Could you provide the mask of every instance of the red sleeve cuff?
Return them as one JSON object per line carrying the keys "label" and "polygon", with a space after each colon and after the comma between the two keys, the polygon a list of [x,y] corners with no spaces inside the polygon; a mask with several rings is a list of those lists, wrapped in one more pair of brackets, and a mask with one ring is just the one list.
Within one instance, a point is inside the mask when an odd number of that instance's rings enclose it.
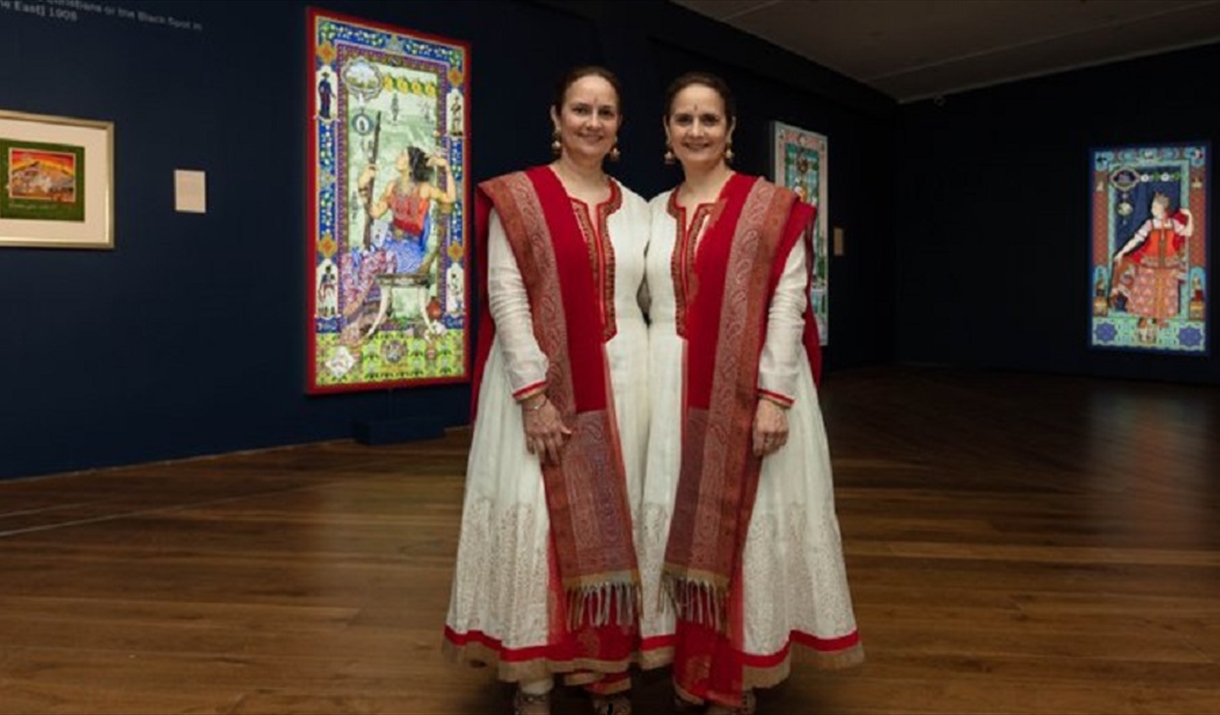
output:
{"label": "red sleeve cuff", "polygon": [[759,389],[758,392],[759,397],[766,399],[779,405],[786,408],[791,407],[794,403],[794,398],[767,390]]}
{"label": "red sleeve cuff", "polygon": [[539,381],[518,390],[513,393],[513,399],[518,402],[524,401],[545,391],[547,385],[545,381]]}

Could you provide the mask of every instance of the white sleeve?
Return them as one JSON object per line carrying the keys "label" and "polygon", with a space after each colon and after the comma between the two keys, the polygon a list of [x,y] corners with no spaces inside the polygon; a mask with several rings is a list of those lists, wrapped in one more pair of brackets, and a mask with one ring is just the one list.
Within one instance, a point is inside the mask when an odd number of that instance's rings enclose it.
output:
{"label": "white sleeve", "polygon": [[531,311],[523,279],[497,213],[493,210],[490,215],[488,246],[488,298],[489,308],[496,332],[496,340],[504,356],[509,383],[514,397],[521,399],[544,388],[549,361],[539,346],[533,331]]}
{"label": "white sleeve", "polygon": [[799,362],[802,358],[802,340],[804,328],[804,315],[808,305],[808,298],[805,293],[807,281],[807,250],[802,240],[791,250],[769,308],[766,336],[759,364],[758,390],[776,401],[789,405],[794,402],[799,371]]}
{"label": "white sleeve", "polygon": [[1152,230],[1152,220],[1150,219],[1145,221],[1132,237],[1121,249],[1115,256],[1116,259],[1124,256],[1137,247],[1143,242]]}

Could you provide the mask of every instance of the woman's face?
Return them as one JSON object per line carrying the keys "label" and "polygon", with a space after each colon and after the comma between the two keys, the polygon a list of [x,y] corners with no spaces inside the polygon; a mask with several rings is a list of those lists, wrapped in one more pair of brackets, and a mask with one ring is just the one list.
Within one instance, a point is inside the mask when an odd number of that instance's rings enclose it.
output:
{"label": "woman's face", "polygon": [[723,97],[714,89],[703,84],[692,84],[679,91],[673,98],[665,125],[669,145],[677,160],[688,170],[694,168],[712,168],[724,161],[725,152],[731,140],[733,128],[726,119]]}
{"label": "woman's face", "polygon": [[555,129],[559,136],[562,154],[576,160],[601,161],[615,145],[621,120],[618,108],[619,99],[613,85],[601,76],[587,75],[572,83],[566,91],[561,111],[557,114],[552,107],[551,114]]}
{"label": "woman's face", "polygon": [[1153,201],[1151,208],[1153,216],[1158,219],[1164,219],[1167,213],[1165,204],[1160,201]]}

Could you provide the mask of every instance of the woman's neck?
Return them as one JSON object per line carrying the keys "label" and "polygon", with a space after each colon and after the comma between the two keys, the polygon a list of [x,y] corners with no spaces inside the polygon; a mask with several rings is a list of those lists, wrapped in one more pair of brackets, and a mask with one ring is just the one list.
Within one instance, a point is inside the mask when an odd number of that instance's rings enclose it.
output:
{"label": "woman's neck", "polygon": [[710,203],[718,197],[723,187],[733,173],[725,163],[721,162],[706,170],[684,167],[685,178],[678,190],[681,203],[693,204]]}
{"label": "woman's neck", "polygon": [[572,192],[592,192],[603,190],[607,184],[607,177],[600,162],[578,162],[565,155],[558,158],[551,165],[565,186]]}

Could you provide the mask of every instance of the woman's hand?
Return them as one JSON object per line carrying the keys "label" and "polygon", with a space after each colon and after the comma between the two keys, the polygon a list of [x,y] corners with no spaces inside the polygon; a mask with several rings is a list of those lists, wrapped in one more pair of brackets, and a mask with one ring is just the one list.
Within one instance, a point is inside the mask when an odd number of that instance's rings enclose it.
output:
{"label": "woman's hand", "polygon": [[786,444],[788,436],[788,428],[787,415],[784,409],[767,399],[760,399],[756,411],[753,430],[753,452],[755,456],[763,457],[773,453]]}
{"label": "woman's hand", "polygon": [[544,394],[521,403],[522,407],[527,450],[532,454],[538,454],[540,459],[544,463],[558,464],[561,450],[572,432],[562,421],[559,411]]}
{"label": "woman's hand", "polygon": [[357,185],[359,188],[364,189],[368,187],[376,176],[377,170],[375,165],[368,165],[358,178]]}

